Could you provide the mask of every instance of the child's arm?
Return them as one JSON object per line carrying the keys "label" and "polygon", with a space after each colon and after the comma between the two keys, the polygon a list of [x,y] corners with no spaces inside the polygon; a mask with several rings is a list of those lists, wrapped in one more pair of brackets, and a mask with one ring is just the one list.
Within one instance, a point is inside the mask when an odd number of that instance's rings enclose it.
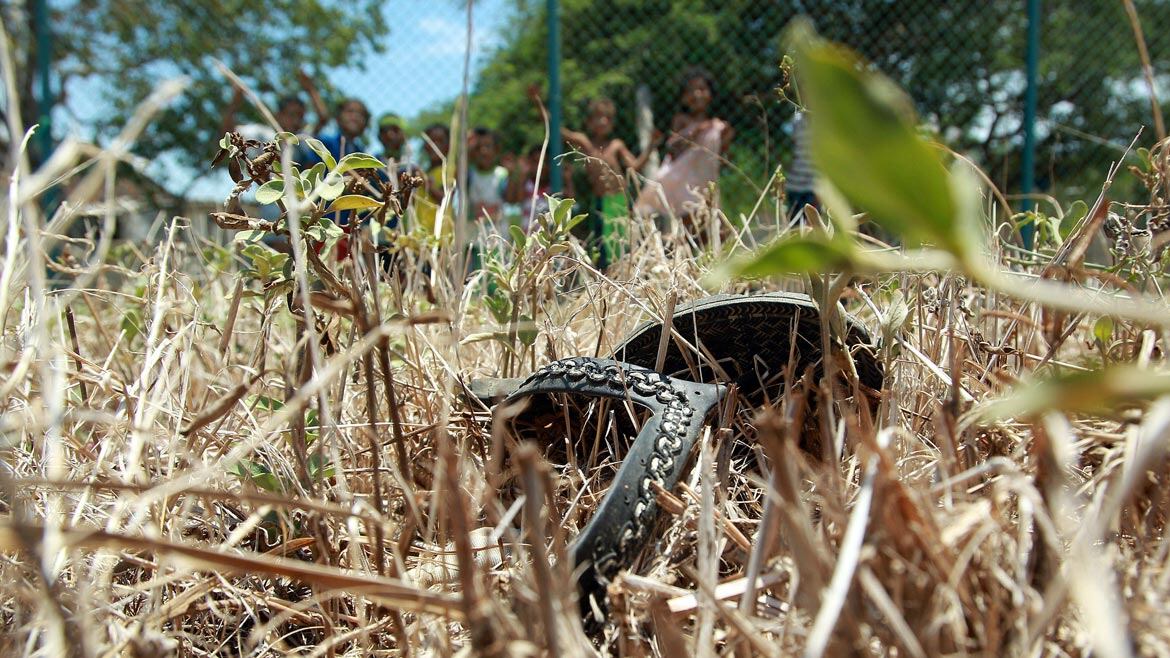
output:
{"label": "child's arm", "polygon": [[505,202],[510,203],[521,203],[524,199],[524,182],[527,177],[526,169],[523,165],[524,159],[512,154],[505,154],[501,159],[501,163],[508,172],[508,176],[503,195]]}
{"label": "child's arm", "polygon": [[[588,154],[594,152],[594,146],[590,138],[585,133],[570,130],[562,126],[561,131],[561,137],[572,146]],[[545,118],[546,112],[540,93],[538,85],[530,85],[527,90],[527,95],[542,117]]]}
{"label": "child's arm", "polygon": [[298,79],[303,89],[309,94],[317,119],[312,131],[314,135],[319,134],[330,119],[330,114],[318,91],[309,76],[305,73],[303,69],[298,69],[297,73]]}
{"label": "child's arm", "polygon": [[655,130],[647,147],[639,156],[635,157],[624,142],[619,140],[619,156],[624,167],[635,171],[640,172],[651,156],[662,142],[662,132]]}
{"label": "child's arm", "polygon": [[721,135],[721,147],[720,154],[726,154],[735,135],[735,129],[728,123],[724,121],[724,126]]}
{"label": "child's arm", "polygon": [[691,142],[691,138],[689,129],[690,123],[687,117],[681,113],[676,115],[672,118],[671,127],[671,133],[666,142],[667,151],[672,155],[676,156],[687,149]]}
{"label": "child's arm", "polygon": [[561,132],[562,138],[571,145],[580,150],[588,154],[593,152],[594,146],[590,138],[583,133],[570,130],[562,127]]}

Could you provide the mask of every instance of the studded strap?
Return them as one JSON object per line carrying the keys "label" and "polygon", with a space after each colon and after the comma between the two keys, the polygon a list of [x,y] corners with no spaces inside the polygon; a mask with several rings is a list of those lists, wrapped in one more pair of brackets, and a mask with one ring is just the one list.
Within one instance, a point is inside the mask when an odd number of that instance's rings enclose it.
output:
{"label": "studded strap", "polygon": [[659,513],[654,485],[670,491],[682,475],[689,455],[710,412],[722,398],[727,388],[720,385],[690,382],[661,375],[653,370],[609,359],[574,357],[553,362],[533,373],[498,409],[527,396],[550,393],[568,393],[629,400],[651,410],[652,416],[639,433],[598,510],[570,548],[575,567],[585,566],[580,584],[586,592],[598,589],[629,564],[646,543]]}

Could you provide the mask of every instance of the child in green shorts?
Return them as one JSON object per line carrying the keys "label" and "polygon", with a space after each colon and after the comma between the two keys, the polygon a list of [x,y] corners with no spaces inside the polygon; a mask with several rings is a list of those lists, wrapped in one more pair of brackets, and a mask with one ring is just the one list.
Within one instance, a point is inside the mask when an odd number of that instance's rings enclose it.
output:
{"label": "child in green shorts", "polygon": [[594,220],[598,226],[601,239],[601,267],[606,267],[624,254],[628,244],[629,207],[625,175],[627,169],[640,170],[661,141],[661,133],[656,133],[650,146],[640,155],[635,157],[625,143],[612,135],[616,110],[614,102],[607,98],[597,98],[589,103],[586,124],[587,134],[562,128],[562,138],[586,156],[586,173],[593,196]]}

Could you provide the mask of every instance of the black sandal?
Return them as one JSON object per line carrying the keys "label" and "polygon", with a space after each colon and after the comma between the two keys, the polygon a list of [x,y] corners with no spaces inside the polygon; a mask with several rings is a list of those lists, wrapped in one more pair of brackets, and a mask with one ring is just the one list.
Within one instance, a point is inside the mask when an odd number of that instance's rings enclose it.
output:
{"label": "black sandal", "polygon": [[[548,364],[524,380],[482,380],[472,382],[471,389],[475,395],[495,399],[506,393],[501,409],[528,397],[544,394],[565,394],[624,399],[652,411],[652,417],[643,425],[597,511],[569,549],[575,567],[582,569],[579,582],[584,599],[599,592],[620,570],[628,566],[645,545],[658,516],[657,486],[670,492],[684,475],[690,454],[709,416],[734,383],[739,394],[752,406],[779,395],[790,359],[795,358],[798,372],[819,367],[821,352],[821,326],[816,305],[806,296],[787,292],[752,295],[717,295],[678,308],[672,318],[674,339],[670,341],[661,375],[654,370],[663,323],[644,323],[614,351],[614,359],[573,357]],[[882,387],[883,373],[871,349],[865,328],[846,315],[846,347],[850,349],[863,391],[876,392]]]}

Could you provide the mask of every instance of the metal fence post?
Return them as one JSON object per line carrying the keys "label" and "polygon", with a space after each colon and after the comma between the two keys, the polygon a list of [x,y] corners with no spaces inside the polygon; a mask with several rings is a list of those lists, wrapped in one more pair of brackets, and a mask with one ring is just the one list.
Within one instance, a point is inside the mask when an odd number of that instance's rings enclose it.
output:
{"label": "metal fence post", "polygon": [[547,0],[548,64],[549,92],[549,140],[548,153],[550,166],[549,177],[551,191],[556,194],[561,192],[563,180],[559,157],[562,152],[561,130],[562,112],[562,102],[560,78],[560,61],[559,0]]}
{"label": "metal fence post", "polygon": [[[48,160],[53,148],[51,129],[51,114],[53,102],[50,80],[52,49],[52,39],[49,25],[47,0],[36,0],[34,8],[34,19],[37,59],[37,73],[40,90],[38,102],[38,129],[37,140],[39,147],[39,163]],[[20,136],[12,136],[14,140]]]}
{"label": "metal fence post", "polygon": [[[1021,193],[1023,197],[1021,208],[1025,213],[1033,208],[1033,202],[1030,196],[1034,187],[1035,137],[1035,127],[1037,108],[1037,96],[1039,44],[1040,0],[1028,0],[1027,9],[1026,87],[1024,109],[1024,141],[1021,165]],[[1027,223],[1020,228],[1025,248],[1031,249],[1033,245],[1035,228],[1033,224]]]}

